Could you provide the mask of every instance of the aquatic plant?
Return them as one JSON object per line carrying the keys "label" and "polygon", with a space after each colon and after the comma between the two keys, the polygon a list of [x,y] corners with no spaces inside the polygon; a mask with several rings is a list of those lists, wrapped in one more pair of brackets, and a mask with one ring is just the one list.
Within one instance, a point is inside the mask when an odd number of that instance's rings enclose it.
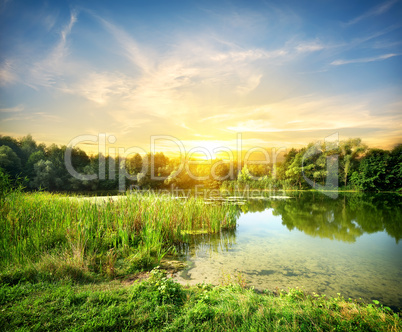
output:
{"label": "aquatic plant", "polygon": [[38,263],[45,257],[52,257],[53,265],[57,262],[87,271],[101,272],[113,276],[124,270],[131,271],[156,264],[167,252],[174,252],[175,245],[186,242],[191,231],[212,233],[236,226],[237,208],[231,205],[205,205],[202,199],[191,197],[185,200],[177,200],[167,195],[159,195],[152,193],[122,196],[118,199],[68,197],[64,195],[40,192],[42,193],[9,194],[1,203],[0,267],[5,270],[11,266],[21,267],[32,266],[38,269]]}

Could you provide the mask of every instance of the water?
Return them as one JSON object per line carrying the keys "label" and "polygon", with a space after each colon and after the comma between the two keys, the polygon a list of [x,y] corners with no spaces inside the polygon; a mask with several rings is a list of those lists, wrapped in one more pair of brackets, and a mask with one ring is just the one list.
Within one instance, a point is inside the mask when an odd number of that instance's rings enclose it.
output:
{"label": "water", "polygon": [[189,266],[187,270],[180,273],[176,278],[179,282],[193,284],[204,282],[219,284],[229,275],[242,277],[248,284],[259,290],[272,290],[299,287],[310,293],[314,292],[336,297],[338,292],[346,298],[362,299],[369,302],[376,300],[395,309],[402,309],[402,247],[400,239],[402,235],[402,197],[395,194],[342,194],[335,200],[320,194],[307,192],[294,194],[285,193],[293,197],[286,199],[260,199],[248,200],[245,205],[238,206],[241,211],[236,230],[229,231],[214,235],[201,235],[192,237],[191,243],[182,252]]}

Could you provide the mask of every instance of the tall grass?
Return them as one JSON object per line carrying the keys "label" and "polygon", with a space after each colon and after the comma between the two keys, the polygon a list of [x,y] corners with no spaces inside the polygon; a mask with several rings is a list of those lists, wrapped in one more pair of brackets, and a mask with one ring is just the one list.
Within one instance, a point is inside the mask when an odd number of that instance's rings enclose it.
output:
{"label": "tall grass", "polygon": [[53,267],[54,273],[62,265],[69,265],[77,269],[106,273],[113,276],[120,267],[127,272],[149,266],[161,259],[166,253],[175,251],[175,246],[187,241],[189,232],[199,230],[210,233],[215,233],[227,228],[235,228],[238,211],[234,205],[207,205],[200,199],[192,197],[185,200],[177,200],[170,196],[151,193],[124,196],[117,200],[107,199],[100,200],[73,198],[58,194],[42,193],[16,193],[8,195],[1,203],[0,268],[31,266],[38,267],[41,262]]}

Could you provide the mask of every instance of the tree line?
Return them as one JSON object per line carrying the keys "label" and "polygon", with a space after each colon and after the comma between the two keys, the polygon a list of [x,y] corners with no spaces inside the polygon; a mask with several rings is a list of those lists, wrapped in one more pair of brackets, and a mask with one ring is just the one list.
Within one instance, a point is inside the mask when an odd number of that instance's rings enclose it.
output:
{"label": "tree line", "polygon": [[[72,163],[73,169],[83,175],[104,174],[92,180],[74,178],[68,171],[65,161],[66,146],[48,145],[36,143],[30,134],[19,139],[0,135],[0,169],[11,179],[24,179],[25,188],[32,190],[43,189],[51,191],[117,191],[123,173],[125,189],[131,186],[142,189],[185,188],[189,189],[195,187],[233,189],[245,187],[263,189],[301,189],[318,188],[325,185],[328,190],[332,185],[347,190],[378,191],[402,191],[402,144],[398,144],[391,150],[369,148],[358,138],[348,139],[330,147],[326,144],[312,143],[301,149],[290,149],[282,161],[274,164],[258,164],[251,162],[237,161],[230,163],[224,160],[218,159],[203,163],[188,163],[184,168],[179,158],[170,158],[162,152],[144,155],[134,154],[123,160],[109,156],[90,155],[78,148],[71,149]],[[329,187],[328,178],[332,181]]]}

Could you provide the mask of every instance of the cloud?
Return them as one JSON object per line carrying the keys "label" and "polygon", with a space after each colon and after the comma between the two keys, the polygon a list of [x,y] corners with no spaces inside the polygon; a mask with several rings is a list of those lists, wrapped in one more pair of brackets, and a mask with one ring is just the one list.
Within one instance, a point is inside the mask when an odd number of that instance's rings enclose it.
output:
{"label": "cloud", "polygon": [[16,113],[13,117],[5,118],[1,119],[1,122],[13,122],[11,121],[19,122],[23,121],[30,122],[31,125],[34,121],[41,122],[45,121],[58,122],[62,122],[62,118],[56,115],[45,112],[33,112],[28,114],[26,113],[20,113],[14,112]]}
{"label": "cloud", "polygon": [[16,72],[15,63],[14,61],[10,59],[6,59],[0,66],[0,86],[4,86],[15,83],[18,81],[18,76]]}
{"label": "cloud", "polygon": [[20,112],[24,110],[24,106],[23,105],[19,105],[14,107],[8,108],[0,108],[0,112],[3,113],[16,113]]}
{"label": "cloud", "polygon": [[346,60],[336,60],[330,63],[332,65],[336,66],[348,64],[357,63],[366,63],[370,62],[381,61],[392,57],[399,56],[399,54],[395,54],[391,53],[393,54],[386,54],[375,57],[365,58],[356,59]]}
{"label": "cloud", "polygon": [[352,25],[371,17],[380,15],[388,11],[393,5],[399,1],[400,0],[391,0],[376,6],[367,11],[351,20],[344,25]]}
{"label": "cloud", "polygon": [[64,74],[68,74],[70,70],[66,59],[70,52],[67,43],[67,39],[74,25],[77,21],[77,12],[73,10],[70,14],[70,19],[67,25],[61,30],[59,41],[47,56],[45,56],[42,60],[35,62],[30,70],[30,78],[29,76],[25,83],[35,89],[39,86],[49,87],[55,85],[58,77]]}
{"label": "cloud", "polygon": [[204,122],[210,120],[222,121],[230,118],[234,115],[227,113],[225,114],[219,114],[215,115],[200,119],[199,122]]}
{"label": "cloud", "polygon": [[131,128],[128,124],[136,119],[136,115],[145,114],[159,118],[169,119],[174,117],[177,123],[187,123],[186,118],[194,119],[190,114],[192,109],[202,107],[207,107],[204,96],[210,96],[219,92],[219,99],[225,99],[231,96],[243,96],[248,94],[258,87],[263,76],[259,67],[255,65],[254,61],[270,59],[286,56],[286,51],[282,49],[271,51],[260,49],[241,49],[237,46],[225,42],[225,53],[221,49],[222,40],[216,43],[204,39],[201,43],[197,38],[177,40],[172,49],[157,52],[138,42],[125,31],[112,23],[100,17],[96,16],[106,31],[112,35],[119,47],[113,51],[127,58],[142,71],[134,77],[116,72],[91,72],[86,75],[86,79],[67,87],[64,91],[80,95],[100,105],[105,105],[113,103],[113,107],[122,110],[117,117],[112,115],[125,128]]}
{"label": "cloud", "polygon": [[379,37],[387,34],[395,30],[400,28],[400,25],[391,25],[381,30],[366,36],[354,39],[348,44],[353,47],[359,45],[371,40],[375,39]]}
{"label": "cloud", "polygon": [[308,41],[310,42],[306,42],[298,44],[295,48],[298,53],[314,52],[322,50],[326,48],[326,46],[322,44],[318,41]]}
{"label": "cloud", "polygon": [[[246,107],[237,111],[241,114],[247,114],[247,120],[239,119],[232,121],[226,123],[226,128],[231,131],[247,133],[288,133],[313,132],[319,130],[340,130],[348,128],[355,130],[368,129],[375,127],[393,129],[397,128],[396,123],[402,122],[402,117],[396,110],[398,104],[392,104],[385,108],[381,114],[374,112],[369,106],[371,102],[365,98],[366,102],[356,101],[360,99],[353,96],[344,95],[329,97],[321,96],[316,94],[312,94],[288,99],[275,103],[264,105],[260,105],[257,110],[253,107]],[[282,117],[286,113],[286,120]]]}
{"label": "cloud", "polygon": [[63,91],[71,94],[80,95],[89,100],[100,105],[104,105],[114,98],[120,97],[124,98],[132,92],[135,84],[133,79],[121,73],[99,72],[93,71],[87,73],[83,79],[66,87],[62,88]]}
{"label": "cloud", "polygon": [[[73,114],[81,116],[79,122],[90,123],[95,128],[105,128],[131,139],[148,140],[150,135],[161,133],[173,135],[187,139],[206,138],[213,140],[234,136],[232,131],[248,133],[250,137],[267,137],[288,142],[294,140],[297,135],[311,137],[320,130],[338,130],[345,127],[351,131],[363,128],[367,129],[377,125],[392,129],[398,121],[389,121],[390,117],[373,115],[365,97],[361,99],[342,96],[330,97],[322,96],[318,93],[291,98],[289,96],[308,90],[311,83],[293,74],[300,69],[309,70],[320,67],[319,61],[336,66],[350,63],[380,61],[400,54],[392,53],[360,59],[340,59],[342,52],[390,31],[389,29],[361,39],[352,39],[350,43],[332,44],[330,39],[316,39],[287,36],[275,36],[268,30],[249,29],[250,41],[242,42],[235,33],[216,35],[210,31],[176,35],[166,33],[164,42],[136,38],[134,34],[111,21],[84,10],[79,15],[84,24],[78,21],[78,13],[73,11],[56,41],[42,57],[22,66],[16,58],[4,60],[0,67],[0,73],[7,85],[16,82],[29,85],[37,89],[45,87],[41,93],[50,106],[49,96],[67,103],[51,111],[60,114],[74,104]],[[78,50],[71,47],[83,44],[81,39],[71,42],[73,28],[85,37],[97,35],[98,40],[87,39],[88,45]],[[5,114],[28,122],[25,112],[18,114],[17,108],[0,110]],[[264,40],[276,40],[269,44],[253,44],[253,39],[264,34]],[[45,120],[56,120],[37,113],[35,117]],[[86,13],[90,13],[91,24],[85,24]],[[95,56],[98,51],[100,56],[93,61],[85,55]],[[72,130],[83,130],[80,123]],[[377,106],[387,98],[378,98]],[[340,82],[334,81],[333,87]]]}
{"label": "cloud", "polygon": [[271,51],[268,51],[263,49],[257,48],[258,49],[240,50],[231,50],[227,52],[222,52],[215,54],[211,55],[211,60],[220,62],[227,61],[236,62],[253,61],[261,59],[269,59],[281,57],[288,55],[288,50],[282,48]]}
{"label": "cloud", "polygon": [[259,119],[257,120],[251,120],[243,121],[239,123],[235,126],[233,127],[231,126],[227,127],[227,129],[238,132],[267,132],[265,133],[280,131],[282,130],[275,128],[273,128],[271,122]]}
{"label": "cloud", "polygon": [[130,61],[139,67],[142,71],[146,72],[150,72],[153,68],[153,64],[149,56],[149,52],[144,52],[144,47],[139,45],[127,32],[103,18],[97,15],[93,14],[102,24],[106,29],[110,33],[114,36],[115,40],[119,43],[120,46],[123,51],[123,55],[127,57]]}

